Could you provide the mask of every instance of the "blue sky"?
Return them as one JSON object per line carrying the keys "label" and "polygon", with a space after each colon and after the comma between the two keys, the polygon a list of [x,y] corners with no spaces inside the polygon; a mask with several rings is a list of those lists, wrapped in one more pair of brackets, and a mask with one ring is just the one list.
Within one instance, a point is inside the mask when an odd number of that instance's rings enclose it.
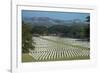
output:
{"label": "blue sky", "polygon": [[35,17],[49,17],[55,19],[65,20],[69,20],[80,19],[81,21],[85,21],[87,19],[84,19],[88,16],[90,16],[90,14],[88,13],[72,12],[61,12],[47,11],[42,11],[28,10],[22,10],[22,17],[28,17],[26,18]]}

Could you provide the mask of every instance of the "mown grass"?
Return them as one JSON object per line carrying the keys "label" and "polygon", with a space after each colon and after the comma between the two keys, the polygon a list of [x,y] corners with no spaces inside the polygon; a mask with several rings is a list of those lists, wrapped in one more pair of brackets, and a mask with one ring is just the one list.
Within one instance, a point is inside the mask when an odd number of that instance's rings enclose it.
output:
{"label": "mown grass", "polygon": [[85,50],[83,49],[90,50],[90,48],[89,48],[78,45],[74,45],[62,42],[55,41],[50,39],[39,37],[39,38],[50,41],[57,43],[60,45],[62,44],[63,45],[69,46],[82,49]]}
{"label": "mown grass", "polygon": [[66,57],[61,58],[49,59],[49,58],[45,60],[36,60],[31,56],[27,53],[23,54],[22,55],[22,60],[23,64],[25,62],[42,62],[55,61],[63,61],[76,60],[76,61],[79,60],[89,60],[90,58],[90,56],[84,56],[72,57],[68,57],[70,58]]}
{"label": "mown grass", "polygon": [[[54,61],[63,61],[76,60],[76,61],[79,60],[89,60],[90,58],[90,56],[83,56],[69,57],[65,57],[61,58],[59,57],[60,58],[55,57],[57,58],[50,58],[50,60],[48,56],[47,59],[42,60],[44,59],[39,60],[33,59],[35,58],[31,56],[27,53],[23,53],[22,56],[22,62],[41,62]],[[83,49],[87,50],[91,50],[88,48],[77,45],[68,44],[60,42],[59,42],[52,40],[44,38],[39,37],[42,39],[54,42],[54,43],[58,43],[60,45],[64,44],[62,45],[64,45],[73,47],[82,49],[85,50]]]}
{"label": "mown grass", "polygon": [[31,62],[36,61],[34,58],[27,53],[23,53],[22,56],[22,62]]}
{"label": "mown grass", "polygon": [[33,61],[36,62],[43,62],[56,61],[69,61],[70,60],[71,61],[76,60],[74,61],[83,60],[90,60],[90,56],[79,56],[77,57],[71,57],[67,58],[69,57],[58,58],[52,59],[41,60]]}

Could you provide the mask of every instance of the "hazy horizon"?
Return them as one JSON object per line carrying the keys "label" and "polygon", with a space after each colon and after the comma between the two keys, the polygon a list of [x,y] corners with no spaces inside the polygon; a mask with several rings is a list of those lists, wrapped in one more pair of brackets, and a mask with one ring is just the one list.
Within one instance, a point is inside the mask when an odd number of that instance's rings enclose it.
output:
{"label": "hazy horizon", "polygon": [[22,18],[26,18],[39,17],[46,17],[54,19],[65,20],[73,20],[78,19],[82,21],[85,21],[87,16],[90,16],[90,13],[86,13],[76,12],[62,12],[48,11],[43,11],[29,10],[22,10]]}

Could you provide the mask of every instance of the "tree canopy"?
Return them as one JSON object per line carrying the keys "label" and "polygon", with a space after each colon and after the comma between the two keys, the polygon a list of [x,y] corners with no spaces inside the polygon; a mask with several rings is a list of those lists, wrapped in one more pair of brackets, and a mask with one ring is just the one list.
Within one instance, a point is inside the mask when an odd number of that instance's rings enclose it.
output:
{"label": "tree canopy", "polygon": [[22,23],[22,52],[24,53],[28,53],[29,51],[29,49],[34,49],[34,47],[33,43],[34,43],[32,39],[31,26],[23,22]]}

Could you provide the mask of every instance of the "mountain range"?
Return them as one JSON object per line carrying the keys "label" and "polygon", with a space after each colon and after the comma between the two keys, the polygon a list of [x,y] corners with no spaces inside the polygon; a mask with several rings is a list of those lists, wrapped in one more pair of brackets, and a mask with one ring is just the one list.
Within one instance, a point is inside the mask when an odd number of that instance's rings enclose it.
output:
{"label": "mountain range", "polygon": [[79,25],[83,25],[84,23],[84,25],[88,24],[88,23],[84,21],[84,22],[79,19],[69,20],[65,20],[55,19],[48,17],[29,17],[31,18],[26,17],[22,17],[22,20],[27,23],[29,23],[33,26],[41,26],[42,25],[48,27],[55,25],[64,25],[69,26],[77,24]]}

